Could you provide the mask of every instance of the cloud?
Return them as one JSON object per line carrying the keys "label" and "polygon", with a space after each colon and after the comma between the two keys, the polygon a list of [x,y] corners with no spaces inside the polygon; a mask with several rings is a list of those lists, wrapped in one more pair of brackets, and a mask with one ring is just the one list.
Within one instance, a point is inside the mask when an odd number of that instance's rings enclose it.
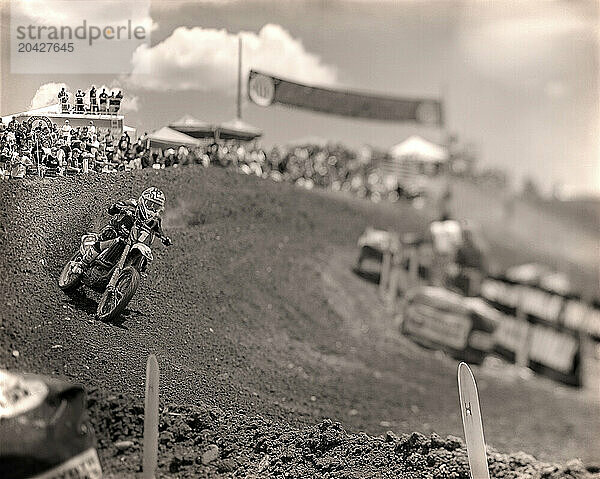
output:
{"label": "cloud", "polygon": [[[238,45],[238,36],[223,29],[193,28],[179,27],[166,39],[153,47],[141,45],[133,55],[133,73],[124,80],[129,87],[136,87],[150,90],[189,90],[235,92],[237,77]],[[336,79],[336,71],[334,67],[324,64],[316,54],[307,51],[302,43],[279,25],[267,24],[257,33],[251,32],[241,32],[243,43],[243,78],[246,78],[250,69],[254,68],[310,84],[333,84]]]}
{"label": "cloud", "polygon": [[[152,10],[165,11],[172,11],[185,6],[189,6],[191,0],[153,0],[152,5]],[[194,0],[194,4],[199,4],[205,6],[217,6],[215,7],[224,6],[239,3],[247,0]]]}
{"label": "cloud", "polygon": [[554,80],[555,81],[550,81],[545,84],[544,89],[544,93],[550,98],[559,99],[564,97],[569,94],[569,87],[565,83],[560,81]]}
{"label": "cloud", "polygon": [[137,96],[133,96],[125,95],[121,103],[121,110],[124,112],[137,112],[139,109],[139,99]]}
{"label": "cloud", "polygon": [[[559,8],[552,2],[545,4],[532,4],[525,2],[522,9],[508,3],[498,2],[477,10],[478,3],[465,17],[460,28],[458,40],[461,53],[468,65],[482,75],[512,86],[536,85],[541,88],[559,72],[572,71],[574,59],[570,53],[573,45],[581,46],[584,38],[593,38],[595,27],[595,21],[588,18],[574,8]],[[558,91],[552,86],[550,96]]]}
{"label": "cloud", "polygon": [[63,86],[66,90],[69,90],[69,86],[64,83],[57,83],[50,82],[41,85],[36,92],[33,97],[30,103],[30,109],[42,108],[59,102],[57,95]]}

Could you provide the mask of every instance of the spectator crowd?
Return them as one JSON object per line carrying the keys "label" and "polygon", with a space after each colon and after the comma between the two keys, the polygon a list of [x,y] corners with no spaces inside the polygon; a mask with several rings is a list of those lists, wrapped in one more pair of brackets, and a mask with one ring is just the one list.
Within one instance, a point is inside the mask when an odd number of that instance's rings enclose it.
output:
{"label": "spectator crowd", "polygon": [[[341,144],[325,143],[317,141],[274,147],[268,150],[259,147],[255,141],[220,140],[198,147],[152,148],[146,134],[134,141],[126,132],[116,139],[110,131],[97,129],[92,120],[84,127],[71,127],[67,118],[60,127],[52,121],[17,121],[14,116],[8,125],[0,124],[0,178],[21,178],[26,175],[57,176],[80,173],[106,172],[148,168],[161,168],[196,163],[234,168],[243,173],[270,179],[279,182],[289,182],[308,189],[317,187],[346,192],[377,202],[382,200],[395,201],[402,197],[415,198],[414,192],[403,188],[394,175],[386,174],[383,165],[387,153],[367,148],[356,150]],[[104,86],[99,93],[94,85],[87,93],[80,89],[74,94],[74,105],[69,102],[71,94],[62,88],[58,95],[63,113],[97,114],[115,114],[119,112],[123,96],[121,91],[108,93]]]}
{"label": "spectator crowd", "polygon": [[14,116],[7,126],[0,122],[0,178],[22,178],[27,175],[33,175],[43,177],[61,176],[78,173],[105,172],[141,168],[144,158],[149,156],[147,144],[142,137],[134,143],[126,131],[118,138],[114,138],[112,132],[100,133],[91,119],[84,127],[72,127],[68,119],[59,127],[55,122],[39,120],[18,122]]}
{"label": "spectator crowd", "polygon": [[268,150],[261,148],[256,142],[218,141],[199,147],[152,148],[146,134],[133,141],[126,131],[116,139],[111,132],[100,132],[91,120],[84,127],[72,127],[67,118],[61,126],[51,121],[19,121],[15,117],[6,125],[0,123],[0,178],[22,178],[27,175],[51,177],[83,173],[109,172],[148,168],[158,169],[190,164],[214,165],[236,169],[242,173],[270,179],[277,182],[289,182],[308,189],[316,187],[348,192],[374,201],[398,199],[403,193],[398,185],[377,168],[377,156],[383,154],[369,150],[354,150],[340,144],[322,144],[310,143],[302,145],[276,146]]}
{"label": "spectator crowd", "polygon": [[[309,142],[264,150],[254,142],[224,141],[219,140],[199,147],[152,148],[146,134],[134,142],[126,132],[116,139],[111,131],[96,128],[92,119],[86,126],[72,127],[67,118],[61,126],[50,120],[18,121],[14,116],[7,126],[0,122],[0,178],[22,178],[27,175],[46,177],[83,173],[106,172],[148,168],[160,168],[197,163],[207,166],[211,164],[235,168],[242,173],[251,174],[278,182],[286,181],[308,189],[316,187],[348,192],[375,201],[396,200],[405,193],[392,176],[384,174],[378,166],[386,154],[368,149],[354,150],[340,144]],[[73,95],[63,87],[58,94],[62,113],[87,114],[118,114],[123,97],[122,91],[108,93],[104,87],[99,92],[93,84],[87,93],[80,89]]]}
{"label": "spectator crowd", "polygon": [[316,187],[348,192],[362,198],[368,198],[375,202],[383,200],[396,201],[403,193],[395,179],[384,174],[378,166],[385,153],[368,149],[355,150],[340,144],[311,143],[285,146],[276,146],[267,151],[256,147],[253,143],[243,144],[230,143],[211,144],[207,152],[210,162],[225,167],[235,167],[243,173],[270,179],[279,182],[288,182],[307,189]]}

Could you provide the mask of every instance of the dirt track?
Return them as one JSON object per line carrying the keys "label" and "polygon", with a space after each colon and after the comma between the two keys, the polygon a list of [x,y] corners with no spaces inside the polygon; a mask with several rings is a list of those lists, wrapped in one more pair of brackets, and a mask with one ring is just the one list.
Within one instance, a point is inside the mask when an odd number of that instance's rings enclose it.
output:
{"label": "dirt track", "polygon": [[[226,170],[190,168],[55,180],[2,183],[0,194],[2,262],[0,292],[3,298],[0,367],[60,375],[111,393],[121,393],[139,403],[142,394],[145,359],[149,351],[157,354],[161,368],[161,394],[164,402],[218,407],[239,418],[259,414],[280,427],[305,427],[329,417],[351,430],[379,434],[391,429],[398,434],[414,431],[462,436],[455,379],[456,362],[423,350],[396,334],[395,327],[378,302],[374,285],[351,272],[357,238],[367,224],[406,231],[419,228],[421,221],[409,208],[392,205],[383,207],[247,177]],[[106,324],[93,320],[97,297],[89,293],[68,298],[56,287],[56,276],[84,231],[98,228],[106,219],[105,208],[114,199],[134,196],[151,183],[164,189],[169,201],[165,227],[175,244],[168,249],[155,245],[155,261],[120,325]],[[526,380],[478,369],[487,440],[500,450],[525,450],[548,462],[578,457],[591,464],[600,458],[598,403],[580,393],[537,378]],[[105,464],[109,471],[118,471],[119,458]]]}

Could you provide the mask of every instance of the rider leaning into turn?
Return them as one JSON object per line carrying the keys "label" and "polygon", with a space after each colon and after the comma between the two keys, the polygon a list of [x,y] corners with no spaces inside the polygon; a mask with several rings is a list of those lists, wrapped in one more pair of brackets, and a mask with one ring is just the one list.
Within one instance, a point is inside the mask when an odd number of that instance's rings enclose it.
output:
{"label": "rider leaning into turn", "polygon": [[133,224],[132,218],[142,222],[167,246],[171,245],[171,240],[162,230],[160,214],[164,211],[165,199],[164,193],[156,187],[150,187],[143,191],[138,200],[132,199],[117,202],[108,208],[108,212],[112,217],[109,223],[101,232],[93,246],[87,250],[80,263],[79,268],[84,269],[90,265],[100,253],[122,238],[126,238]]}

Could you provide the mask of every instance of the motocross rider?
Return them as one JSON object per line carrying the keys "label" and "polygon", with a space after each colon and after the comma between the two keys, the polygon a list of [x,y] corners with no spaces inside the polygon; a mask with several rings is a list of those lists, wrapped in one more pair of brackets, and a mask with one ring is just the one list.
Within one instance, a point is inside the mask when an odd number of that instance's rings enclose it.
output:
{"label": "motocross rider", "polygon": [[132,199],[117,202],[108,208],[108,212],[112,217],[108,225],[104,227],[95,243],[85,253],[81,261],[74,264],[73,269],[76,273],[81,272],[91,264],[101,252],[116,242],[127,236],[133,224],[132,217],[144,223],[157,235],[165,246],[171,245],[172,241],[162,230],[160,213],[164,210],[165,200],[164,192],[155,187],[150,187],[143,191],[138,200]]}

